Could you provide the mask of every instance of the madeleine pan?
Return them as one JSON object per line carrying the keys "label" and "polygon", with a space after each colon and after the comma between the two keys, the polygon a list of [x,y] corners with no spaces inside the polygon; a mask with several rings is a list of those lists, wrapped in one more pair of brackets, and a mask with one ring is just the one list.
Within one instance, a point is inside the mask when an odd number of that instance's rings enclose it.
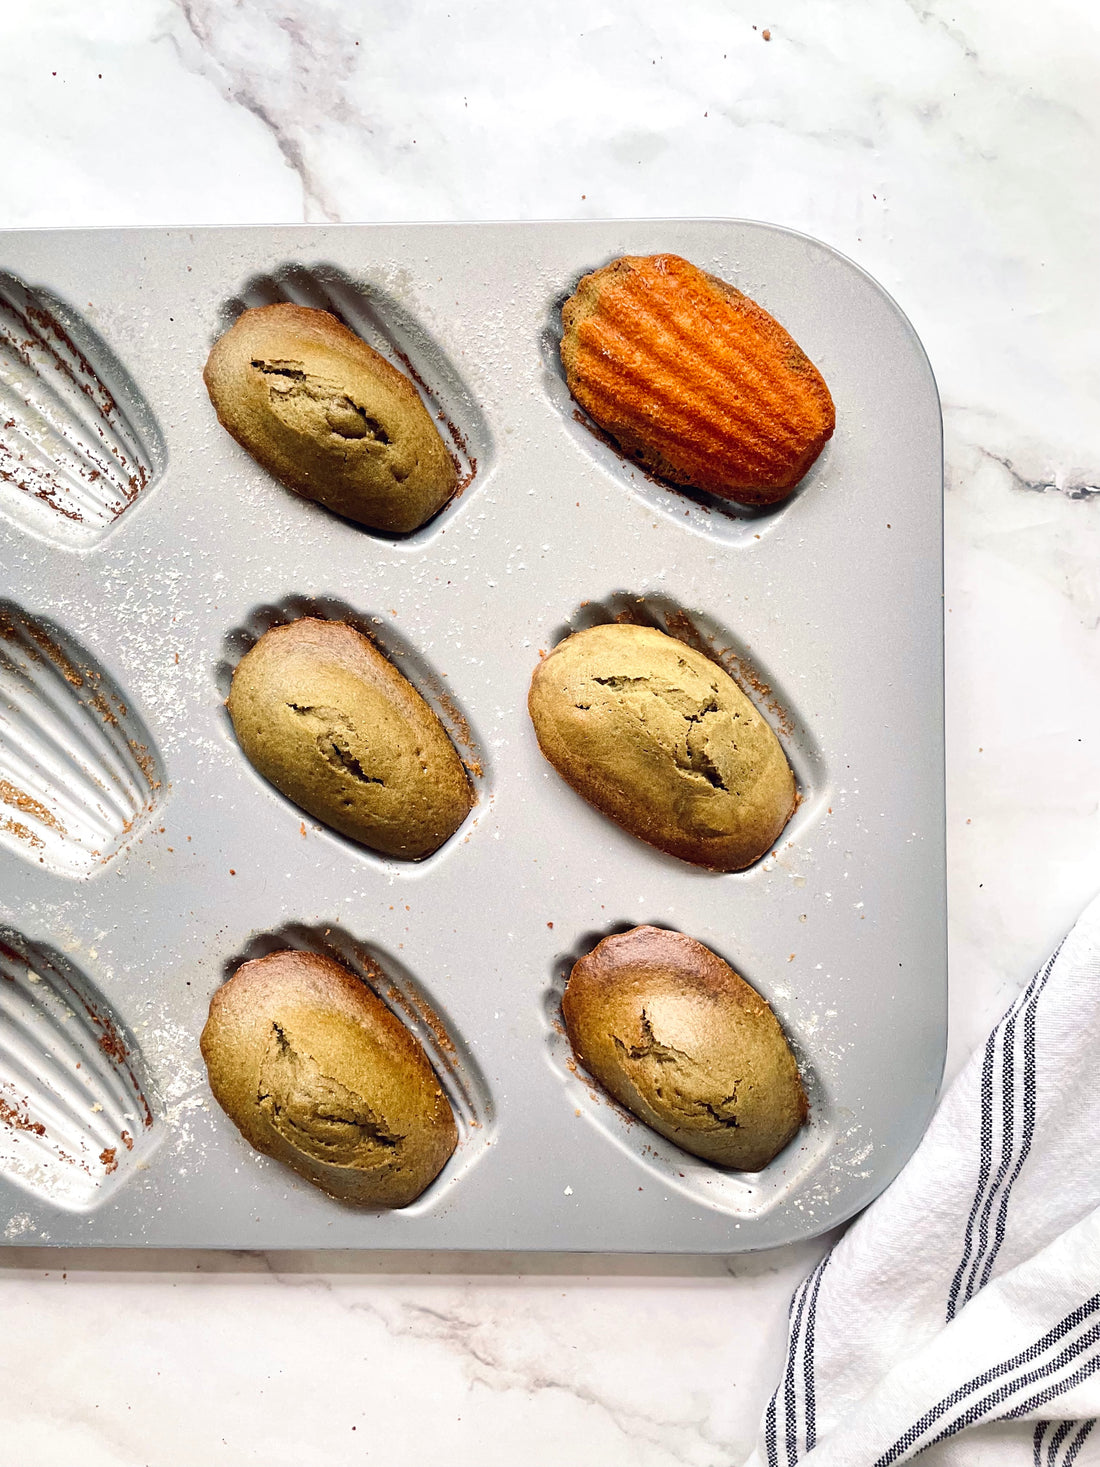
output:
{"label": "madeleine pan", "polygon": [[[22,232],[0,236],[0,1237],[15,1243],[302,1248],[330,1247],[735,1252],[814,1235],[853,1215],[891,1180],[916,1144],[935,1100],[945,1052],[945,951],[941,424],[935,382],[913,328],[876,282],[824,244],[772,226],[731,221]],[[677,252],[743,289],[782,321],[823,372],[836,402],[838,431],[796,494],[772,512],[746,512],[654,482],[594,433],[568,397],[557,355],[560,304],[581,274],[623,253]],[[370,981],[424,1041],[456,1107],[461,1145],[435,1184],[409,1209],[376,1215],[344,1208],[250,1149],[208,1095],[197,1044],[211,993],[241,960],[290,944],[332,953]],[[778,732],[800,784],[800,806],[775,851],[743,874],[709,874],[640,844],[585,805],[541,759],[525,710],[535,662],[569,630],[617,616],[640,618],[704,646],[736,675]],[[626,1116],[576,1070],[560,1024],[560,993],[571,962],[609,932],[644,922],[679,928],[711,946],[771,1002],[796,1048],[812,1105],[806,1130],[761,1174],[725,1173],[687,1155]],[[479,800],[462,830],[435,855],[413,866],[384,859],[319,826],[258,777],[237,749],[223,704],[235,662],[268,625],[301,613],[349,619],[369,632],[440,713],[473,773]],[[420,531],[398,539],[347,523],[277,485],[218,427],[200,375],[211,343],[244,306],[285,298],[331,309],[414,376],[461,464],[462,492]]]}

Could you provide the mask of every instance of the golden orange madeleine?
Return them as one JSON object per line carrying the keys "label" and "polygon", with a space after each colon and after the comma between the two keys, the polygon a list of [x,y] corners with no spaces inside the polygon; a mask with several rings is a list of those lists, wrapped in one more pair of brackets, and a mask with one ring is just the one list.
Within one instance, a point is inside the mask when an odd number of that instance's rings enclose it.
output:
{"label": "golden orange madeleine", "polygon": [[625,256],[584,277],[563,308],[561,355],[570,392],[593,421],[628,455],[660,478],[750,506],[770,505],[786,498],[808,471],[835,429],[834,401],[821,374],[783,327],[748,296],[676,255]]}

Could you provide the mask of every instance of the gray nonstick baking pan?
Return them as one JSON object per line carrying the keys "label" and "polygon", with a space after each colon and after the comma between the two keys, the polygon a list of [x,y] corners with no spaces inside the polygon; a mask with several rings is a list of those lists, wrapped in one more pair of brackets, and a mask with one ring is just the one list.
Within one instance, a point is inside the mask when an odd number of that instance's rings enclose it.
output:
{"label": "gray nonstick baking pan", "polygon": [[[733,1252],[815,1235],[857,1212],[890,1181],[916,1144],[935,1100],[946,1045],[940,417],[934,379],[915,333],[892,300],[862,270],[817,241],[755,222],[646,222],[5,233],[0,246],[0,1237],[19,1243]],[[666,488],[620,458],[573,410],[557,357],[558,308],[580,275],[622,253],[676,252],[737,285],[775,314],[822,370],[837,404],[837,433],[793,498],[770,513],[751,513]],[[430,1191],[400,1213],[362,1213],[332,1201],[249,1148],[209,1096],[196,1043],[212,992],[242,959],[292,944],[334,954],[362,974],[422,1037],[456,1107],[461,1145]],[[642,845],[586,805],[541,759],[525,710],[532,667],[568,630],[618,616],[640,618],[704,646],[733,672],[776,729],[799,780],[801,803],[776,850],[743,874],[709,874]],[[573,1067],[557,1004],[570,963],[605,934],[644,922],[678,928],[714,948],[773,1004],[799,1056],[812,1107],[808,1126],[762,1174],[721,1172],[631,1121]],[[368,631],[437,709],[473,772],[479,803],[455,838],[419,865],[386,860],[321,827],[260,779],[239,752],[223,705],[234,664],[265,627],[302,613],[349,619]],[[464,489],[430,524],[402,539],[366,531],[281,488],[218,427],[200,375],[211,343],[243,307],[282,298],[328,307],[415,376],[461,464]]]}

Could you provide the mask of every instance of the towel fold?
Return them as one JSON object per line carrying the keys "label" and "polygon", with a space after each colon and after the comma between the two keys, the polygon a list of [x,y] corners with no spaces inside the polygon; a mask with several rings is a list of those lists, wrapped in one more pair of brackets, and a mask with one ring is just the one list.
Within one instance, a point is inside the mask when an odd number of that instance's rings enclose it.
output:
{"label": "towel fold", "polygon": [[805,1460],[815,1467],[886,1467],[918,1457],[929,1467],[1081,1467],[1100,1461],[1100,1315],[1100,902],[1098,897],[950,1087],[915,1155],[890,1187],[856,1222],[794,1295],[785,1365],[748,1467],[786,1467]]}

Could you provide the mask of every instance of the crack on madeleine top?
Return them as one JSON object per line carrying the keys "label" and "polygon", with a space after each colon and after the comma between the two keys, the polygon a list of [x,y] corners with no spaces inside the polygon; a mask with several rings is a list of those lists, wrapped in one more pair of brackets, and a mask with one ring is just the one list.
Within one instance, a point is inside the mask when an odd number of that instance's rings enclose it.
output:
{"label": "crack on madeleine top", "polygon": [[[286,707],[300,718],[313,720],[321,725],[316,734],[316,746],[321,757],[334,768],[347,774],[361,784],[385,786],[385,778],[370,774],[363,765],[361,755],[366,753],[363,740],[354,726],[340,710],[330,707],[303,705],[287,702]],[[354,744],[360,745],[360,753],[356,752]]]}
{"label": "crack on madeleine top", "polygon": [[644,1076],[659,1106],[681,1121],[702,1121],[705,1129],[708,1122],[730,1129],[739,1129],[738,1117],[730,1108],[736,1105],[740,1079],[734,1081],[732,1094],[709,1100],[704,1093],[709,1087],[707,1070],[692,1054],[657,1038],[645,1007],[640,1012],[641,1043],[629,1044],[616,1034],[610,1036],[623,1061],[633,1062],[623,1067],[633,1084],[644,1093],[644,1088],[639,1085],[639,1075],[630,1073],[635,1069]]}
{"label": "crack on madeleine top", "polygon": [[739,1128],[739,1123],[736,1115],[727,1113],[721,1108],[736,1103],[736,1092],[735,1094],[725,1098],[716,1104],[704,1100],[699,1102],[702,1110],[709,1114],[720,1126],[735,1129]]}
{"label": "crack on madeleine top", "polygon": [[[705,696],[694,694],[687,689],[650,675],[612,675],[592,677],[591,682],[621,696],[616,699],[620,708],[639,722],[648,738],[666,753],[682,773],[701,776],[715,791],[732,792],[709,749],[710,736],[715,727],[715,720],[727,716],[734,722],[742,716],[734,709],[723,715],[716,685],[711,684]],[[578,711],[588,711],[591,705],[574,702]],[[730,752],[737,752],[734,742]]]}
{"label": "crack on madeleine top", "polygon": [[342,439],[351,440],[370,439],[384,446],[391,445],[391,437],[381,422],[335,384],[306,371],[300,363],[292,361],[253,359],[250,365],[268,380],[271,403],[275,409],[299,400],[299,405],[318,409],[329,432]]}
{"label": "crack on madeleine top", "polygon": [[629,1046],[617,1035],[612,1036],[617,1047],[631,1060],[652,1059],[657,1063],[682,1062],[692,1063],[692,1057],[684,1051],[657,1039],[645,1008],[643,1006],[640,1016],[640,1025],[643,1037],[641,1044]]}
{"label": "crack on madeleine top", "polygon": [[273,1020],[267,1047],[261,1063],[256,1099],[257,1106],[280,1137],[296,1149],[320,1161],[335,1165],[359,1164],[373,1152],[388,1163],[405,1137],[388,1126],[361,1095],[325,1073],[309,1053],[293,1045],[282,1026]]}
{"label": "crack on madeleine top", "polygon": [[609,675],[604,677],[596,677],[592,679],[596,684],[610,688],[614,691],[621,691],[628,687],[648,684],[651,680],[649,675],[636,676],[620,675]]}

